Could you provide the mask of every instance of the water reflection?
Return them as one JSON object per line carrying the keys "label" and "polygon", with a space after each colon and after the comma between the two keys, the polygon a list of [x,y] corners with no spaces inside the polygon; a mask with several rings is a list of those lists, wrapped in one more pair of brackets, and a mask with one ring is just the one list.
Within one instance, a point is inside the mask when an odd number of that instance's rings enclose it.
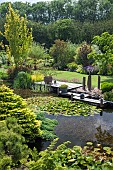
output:
{"label": "water reflection", "polygon": [[[56,126],[55,131],[56,134],[59,138],[57,145],[58,145],[66,141],[71,141],[71,145],[70,143],[69,146],[72,147],[75,145],[83,146],[89,141],[96,143],[101,143],[101,144],[110,146],[113,145],[113,110],[109,111],[103,111],[102,116],[98,115],[90,116],[86,117],[80,116],[69,116],[69,117],[58,115],[60,116],[47,115],[46,113],[46,117],[53,119],[57,119],[58,121],[58,126]],[[45,148],[45,144],[43,148],[44,150]],[[46,142],[46,146],[47,148],[47,144]]]}
{"label": "water reflection", "polygon": [[106,130],[102,130],[101,125],[97,128],[96,127],[97,131],[97,134],[96,132],[95,136],[98,142],[99,143],[103,145],[113,146],[113,135],[112,135],[108,132]]}

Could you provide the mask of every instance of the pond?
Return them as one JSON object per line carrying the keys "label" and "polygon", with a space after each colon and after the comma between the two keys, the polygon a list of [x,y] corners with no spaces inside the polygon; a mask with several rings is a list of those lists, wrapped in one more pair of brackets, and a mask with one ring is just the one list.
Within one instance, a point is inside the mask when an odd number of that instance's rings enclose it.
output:
{"label": "pond", "polygon": [[[45,116],[51,119],[55,119],[58,120],[58,124],[55,128],[55,130],[54,130],[59,139],[56,146],[66,141],[71,141],[71,144],[69,144],[69,147],[73,147],[75,145],[83,146],[89,141],[93,142],[94,144],[101,143],[102,145],[113,146],[113,110],[104,110],[101,115],[97,114],[93,116],[86,116],[88,117],[80,116],[69,116],[57,115],[57,116],[45,114],[47,115]],[[42,145],[42,150],[46,149],[50,142],[43,142]]]}
{"label": "pond", "polygon": [[[101,143],[102,145],[113,146],[113,110],[104,110],[103,109],[102,114],[97,114],[93,116],[71,116],[55,115],[45,114],[47,118],[54,119],[55,119],[58,121],[58,125],[55,127],[54,131],[56,135],[57,135],[59,139],[56,146],[66,141],[70,141],[69,147],[73,147],[75,145],[84,146],[88,141],[92,141],[94,144]],[[43,96],[48,94],[45,94],[33,93],[29,90],[24,90],[24,92],[22,92],[20,90],[15,92],[23,97],[23,98],[32,97],[39,95]],[[50,141],[45,141],[47,142],[42,141],[44,142],[40,143],[39,150],[43,150],[47,148],[48,145],[49,147]],[[39,145],[39,143],[37,140],[37,145]],[[49,92],[48,95],[50,95]]]}

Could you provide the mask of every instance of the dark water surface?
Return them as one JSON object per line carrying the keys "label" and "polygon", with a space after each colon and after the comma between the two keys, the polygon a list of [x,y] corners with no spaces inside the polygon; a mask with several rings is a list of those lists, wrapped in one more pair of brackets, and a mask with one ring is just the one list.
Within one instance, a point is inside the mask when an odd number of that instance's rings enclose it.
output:
{"label": "dark water surface", "polygon": [[[54,131],[58,137],[59,139],[57,143],[57,146],[62,143],[66,141],[71,141],[71,145],[70,143],[69,146],[72,147],[75,145],[83,146],[89,141],[96,143],[100,143],[103,145],[113,146],[113,110],[104,110],[102,113],[102,117],[99,113],[98,115],[83,117],[85,116],[75,116],[51,115],[45,114],[47,118],[54,119],[55,119],[58,121],[58,125],[56,126]],[[30,90],[21,90],[15,91],[15,92],[20,95],[24,98],[37,96],[38,95],[39,97],[39,93],[34,93]],[[47,148],[48,145],[49,147],[50,142],[47,141],[45,142],[40,143],[40,149],[38,150],[43,150]],[[41,96],[44,96],[44,94],[41,94]],[[39,142],[36,143],[39,144]]]}
{"label": "dark water surface", "polygon": [[[113,110],[107,110],[102,112],[102,116],[98,114],[98,115],[83,117],[85,116],[65,116],[59,115],[57,116],[45,114],[47,115],[45,116],[51,119],[55,119],[58,120],[58,124],[55,128],[55,130],[54,130],[59,139],[57,143],[57,145],[58,145],[66,141],[71,141],[71,145],[70,143],[69,146],[72,147],[75,145],[83,146],[87,143],[85,142],[91,141],[95,143],[100,143],[103,145],[113,146]],[[50,143],[51,142],[44,142],[43,145],[42,150],[46,148]]]}

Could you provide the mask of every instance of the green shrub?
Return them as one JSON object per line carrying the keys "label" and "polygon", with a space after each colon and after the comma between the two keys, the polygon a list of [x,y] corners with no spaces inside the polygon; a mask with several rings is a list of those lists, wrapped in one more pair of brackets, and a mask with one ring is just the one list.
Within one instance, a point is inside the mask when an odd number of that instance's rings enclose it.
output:
{"label": "green shrub", "polygon": [[10,80],[14,80],[17,76],[19,72],[23,71],[29,73],[31,72],[29,67],[23,66],[20,66],[16,67],[12,67],[8,68],[8,72],[6,73],[8,73],[8,77]]}
{"label": "green shrub", "polygon": [[19,124],[18,126],[16,119],[11,117],[12,118],[8,118],[4,121],[0,121],[0,168],[1,170],[5,170],[5,169],[9,170],[10,164],[12,167],[16,165],[16,166],[20,166],[21,164],[22,159],[24,159],[26,161],[29,155],[30,151],[28,147],[25,143],[25,139],[22,135],[23,130]]}
{"label": "green shrub", "polygon": [[8,77],[7,73],[3,72],[0,72],[0,79],[7,80],[8,78]]}
{"label": "green shrub", "polygon": [[105,92],[104,95],[104,99],[108,101],[113,101],[113,91],[108,91],[110,92]]}
{"label": "green shrub", "polygon": [[14,81],[14,86],[13,84],[14,88],[21,89],[31,89],[32,85],[32,80],[31,75],[25,72],[21,71],[21,73],[20,71]]}
{"label": "green shrub", "polygon": [[0,51],[0,64],[2,65],[3,63],[3,65],[7,63],[7,56],[5,51]]}
{"label": "green shrub", "polygon": [[75,62],[70,62],[72,63],[67,64],[68,69],[71,71],[77,71],[75,70],[79,67],[78,66]]}
{"label": "green shrub", "polygon": [[85,74],[87,72],[83,69],[82,65],[78,65],[78,67],[76,71],[78,73]]}
{"label": "green shrub", "polygon": [[113,88],[113,83],[109,82],[105,82],[101,84],[101,87],[102,93],[111,91]]}
{"label": "green shrub", "polygon": [[20,96],[13,93],[13,90],[10,89],[4,85],[1,85],[0,88],[0,120],[3,120],[7,118],[8,117],[15,117],[17,119],[17,123],[21,125],[21,126],[24,130],[24,135],[27,141],[28,141],[32,140],[41,135],[40,124],[41,121],[36,120],[36,116],[35,115],[28,107],[27,109],[27,104]]}
{"label": "green shrub", "polygon": [[42,138],[50,140],[54,140],[52,139],[56,138],[56,136],[53,131],[55,126],[58,124],[58,121],[54,119],[51,120],[51,119],[45,117],[44,113],[37,113],[37,119],[42,121],[41,125],[40,129],[41,127],[42,133]]}
{"label": "green shrub", "polygon": [[69,148],[67,145],[71,142],[68,141],[60,145],[55,149],[54,148],[55,144],[58,139],[55,139],[47,149],[39,153],[39,158],[38,160],[34,162],[30,162],[29,166],[30,166],[29,170],[112,170],[113,168],[113,163],[112,158],[113,152],[111,148],[109,147],[102,147],[101,145],[95,148],[91,142],[88,142],[83,148],[79,146],[74,146],[73,148]]}

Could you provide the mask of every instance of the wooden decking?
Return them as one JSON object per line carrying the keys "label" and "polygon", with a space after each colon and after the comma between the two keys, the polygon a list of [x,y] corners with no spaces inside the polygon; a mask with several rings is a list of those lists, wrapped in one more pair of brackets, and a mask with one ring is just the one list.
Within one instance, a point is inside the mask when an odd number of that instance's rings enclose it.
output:
{"label": "wooden decking", "polygon": [[[73,96],[73,99],[82,101],[86,102],[90,104],[99,105],[97,106],[101,105],[100,99],[96,99],[88,98],[81,99],[81,98],[77,96]],[[103,105],[104,105],[108,102],[105,101],[103,101]]]}
{"label": "wooden decking", "polygon": [[74,83],[63,82],[57,81],[56,83],[52,83],[51,86],[51,87],[55,88],[53,87],[57,87],[57,88],[61,86],[63,84],[69,85],[68,86],[68,90],[76,89],[77,88],[82,87],[82,84],[78,84]]}
{"label": "wooden decking", "polygon": [[[68,97],[72,99],[70,100],[77,100],[82,101],[93,105],[97,105],[96,106],[104,108],[107,104],[107,103],[108,102],[103,100],[102,102],[98,99],[94,99],[88,96],[90,95],[86,92],[85,91],[84,96],[83,100],[81,97],[81,93],[77,93],[76,90],[77,89],[82,87],[82,84],[78,84],[74,83],[63,82],[57,81],[56,83],[52,82],[51,84],[45,84],[43,80],[42,82],[35,82],[35,86],[39,86],[37,85],[43,86],[47,86],[51,89],[53,89],[50,91],[55,92],[60,96]],[[60,88],[60,84],[61,85],[64,84],[68,85],[68,89],[67,93],[63,93],[61,92],[59,86]],[[74,89],[74,93],[73,91]]]}
{"label": "wooden decking", "polygon": [[[68,90],[76,89],[77,88],[82,87],[82,84],[72,83],[64,82],[56,81],[56,83],[54,83],[54,81],[50,84],[46,84],[46,85],[51,87],[54,88],[59,88],[60,86],[60,85],[64,84],[68,85]],[[35,86],[41,85],[44,86],[45,84],[45,82],[43,81],[39,82],[35,82]]]}
{"label": "wooden decking", "polygon": [[61,97],[66,96],[67,96],[71,98],[71,100],[77,100],[88,103],[89,104],[97,106],[101,108],[105,108],[108,102],[104,100],[103,101],[102,103],[100,99],[94,99],[90,98],[88,94],[84,94],[84,98],[83,99],[79,96],[81,95],[77,93],[66,92],[68,93],[61,93],[60,91],[60,96],[63,96]]}

